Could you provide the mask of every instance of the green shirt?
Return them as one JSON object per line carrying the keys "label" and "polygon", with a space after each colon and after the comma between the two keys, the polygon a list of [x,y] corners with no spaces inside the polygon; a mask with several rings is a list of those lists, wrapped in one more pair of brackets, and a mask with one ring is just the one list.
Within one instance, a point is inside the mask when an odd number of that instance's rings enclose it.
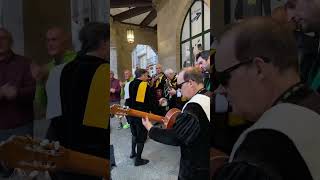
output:
{"label": "green shirt", "polygon": [[[45,82],[37,82],[35,96],[35,103],[37,107],[41,108],[45,108],[47,103],[47,98],[45,88]],[[61,64],[68,63],[75,59],[76,55],[77,55],[76,52],[72,51],[66,51],[63,57],[63,61],[60,64]],[[49,71],[50,72],[55,66],[60,65],[58,64],[56,64],[54,59],[52,59],[47,65],[47,67]]]}
{"label": "green shirt", "polygon": [[134,78],[132,77],[130,77],[129,80],[126,80],[124,85],[121,89],[121,91],[120,95],[123,100],[124,97],[124,92],[125,94],[124,88],[125,84],[134,80]]}
{"label": "green shirt", "polygon": [[319,70],[316,75],[313,79],[311,85],[311,89],[315,91],[317,91],[319,89],[320,85],[320,70]]}

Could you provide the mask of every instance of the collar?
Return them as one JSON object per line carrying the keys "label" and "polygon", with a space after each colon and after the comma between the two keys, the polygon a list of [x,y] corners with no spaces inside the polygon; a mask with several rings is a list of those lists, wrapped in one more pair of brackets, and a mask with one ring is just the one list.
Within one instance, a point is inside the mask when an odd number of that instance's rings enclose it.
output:
{"label": "collar", "polygon": [[70,61],[74,60],[77,55],[77,53],[71,50],[68,50],[63,54],[62,61],[58,63],[56,61],[54,57],[51,62],[50,62],[52,67],[53,66],[54,66],[70,62]]}
{"label": "collar", "polygon": [[85,54],[87,55],[84,55],[78,56],[77,60],[83,62],[91,62],[89,63],[94,62],[105,63],[107,62],[103,59],[92,55],[87,54],[89,55]]}
{"label": "collar", "polygon": [[204,94],[208,91],[204,88],[200,88],[202,89],[198,90],[196,94]]}
{"label": "collar", "polygon": [[135,79],[131,76],[128,80],[124,81],[126,82],[130,82],[134,80]]}
{"label": "collar", "polygon": [[301,82],[299,82],[289,88],[283,93],[279,96],[273,104],[273,106],[274,106],[281,103],[293,101],[298,98],[301,97],[305,96],[307,94],[308,90],[307,86],[303,83]]}

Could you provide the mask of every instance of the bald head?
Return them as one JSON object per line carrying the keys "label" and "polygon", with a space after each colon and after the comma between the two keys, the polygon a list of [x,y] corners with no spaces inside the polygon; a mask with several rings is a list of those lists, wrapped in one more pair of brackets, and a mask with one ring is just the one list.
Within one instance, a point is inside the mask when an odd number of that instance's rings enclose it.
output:
{"label": "bald head", "polygon": [[271,16],[272,18],[285,26],[286,26],[290,29],[288,30],[292,30],[292,31],[297,29],[295,22],[291,20],[291,19],[288,15],[287,8],[284,6],[280,6],[276,8],[272,11],[272,15]]}
{"label": "bald head", "polygon": [[130,70],[126,69],[124,72],[124,76],[125,80],[129,80],[131,78],[132,74]]}
{"label": "bald head", "polygon": [[69,49],[71,48],[71,35],[68,33],[63,29],[59,27],[52,27],[50,28],[49,28],[46,34],[48,54],[53,57],[62,57],[65,52]]}

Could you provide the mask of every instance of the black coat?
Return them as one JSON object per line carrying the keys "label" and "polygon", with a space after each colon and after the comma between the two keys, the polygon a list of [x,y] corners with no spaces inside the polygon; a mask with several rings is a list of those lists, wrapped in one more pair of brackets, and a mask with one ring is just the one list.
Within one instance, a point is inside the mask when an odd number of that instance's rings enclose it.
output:
{"label": "black coat", "polygon": [[149,137],[158,142],[170,145],[180,146],[181,150],[181,154],[179,175],[179,179],[184,180],[202,180],[209,179],[209,158],[210,154],[209,149],[210,143],[209,121],[204,111],[200,105],[195,103],[189,103],[186,107],[183,113],[178,116],[175,124],[172,129],[161,129],[156,127],[152,127],[149,132]]}

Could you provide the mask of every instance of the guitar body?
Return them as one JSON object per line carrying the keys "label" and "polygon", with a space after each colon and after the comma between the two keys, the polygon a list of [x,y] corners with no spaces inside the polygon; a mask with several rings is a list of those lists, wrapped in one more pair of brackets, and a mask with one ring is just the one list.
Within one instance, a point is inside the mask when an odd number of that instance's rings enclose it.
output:
{"label": "guitar body", "polygon": [[174,123],[175,123],[176,119],[176,118],[181,112],[181,110],[176,108],[171,108],[173,109],[170,109],[167,113],[165,117],[168,121],[169,122],[165,123],[165,127],[168,128],[172,128]]}

